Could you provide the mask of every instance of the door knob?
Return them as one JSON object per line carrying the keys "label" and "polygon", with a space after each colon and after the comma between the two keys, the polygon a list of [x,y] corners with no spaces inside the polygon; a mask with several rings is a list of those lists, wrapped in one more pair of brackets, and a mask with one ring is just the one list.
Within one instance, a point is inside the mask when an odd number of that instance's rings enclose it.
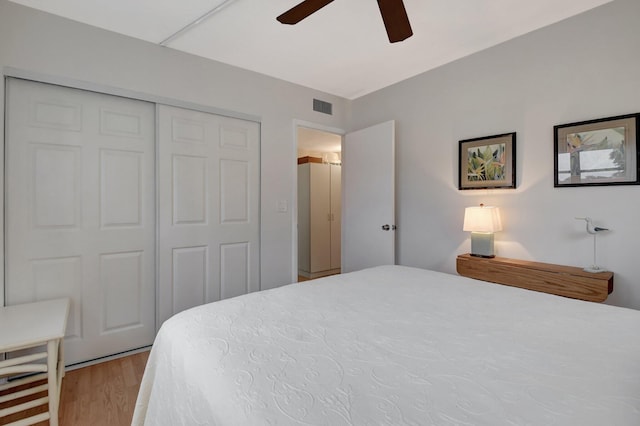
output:
{"label": "door knob", "polygon": [[390,229],[390,226],[387,224],[386,224],[382,226],[382,230],[387,231],[391,230]]}

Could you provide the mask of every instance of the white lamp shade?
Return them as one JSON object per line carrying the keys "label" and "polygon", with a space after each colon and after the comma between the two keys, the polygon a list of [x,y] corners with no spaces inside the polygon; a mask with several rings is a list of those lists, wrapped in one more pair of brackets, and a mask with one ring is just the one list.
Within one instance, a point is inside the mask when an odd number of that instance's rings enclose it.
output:
{"label": "white lamp shade", "polygon": [[476,207],[466,207],[465,212],[463,231],[480,232],[488,232],[490,233],[500,231],[502,230],[502,226],[499,209],[497,207],[489,206],[480,206]]}

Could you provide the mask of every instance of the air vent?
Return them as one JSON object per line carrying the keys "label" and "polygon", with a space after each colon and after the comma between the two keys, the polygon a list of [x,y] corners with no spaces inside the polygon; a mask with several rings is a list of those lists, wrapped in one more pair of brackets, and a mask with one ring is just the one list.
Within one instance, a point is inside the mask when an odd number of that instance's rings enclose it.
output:
{"label": "air vent", "polygon": [[313,110],[319,112],[330,115],[332,115],[332,104],[328,102],[322,101],[317,99],[313,99]]}

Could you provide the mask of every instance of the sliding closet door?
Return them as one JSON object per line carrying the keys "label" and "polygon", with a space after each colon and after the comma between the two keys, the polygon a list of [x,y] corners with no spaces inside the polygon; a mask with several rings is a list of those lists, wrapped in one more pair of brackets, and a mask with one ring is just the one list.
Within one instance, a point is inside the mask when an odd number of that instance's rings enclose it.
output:
{"label": "sliding closet door", "polygon": [[65,348],[67,365],[149,345],[153,342],[155,330],[155,219],[154,162],[154,105],[145,102],[10,78],[7,88],[5,191],[6,195],[6,300],[9,305],[67,296],[72,300]]}
{"label": "sliding closet door", "polygon": [[259,127],[257,123],[160,105],[158,109],[159,225],[159,325],[172,315],[190,307],[259,290]]}

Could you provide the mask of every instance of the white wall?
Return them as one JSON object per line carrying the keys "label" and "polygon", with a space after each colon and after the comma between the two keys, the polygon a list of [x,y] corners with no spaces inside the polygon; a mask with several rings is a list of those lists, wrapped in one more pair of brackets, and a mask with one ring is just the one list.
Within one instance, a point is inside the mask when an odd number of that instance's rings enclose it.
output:
{"label": "white wall", "polygon": [[[599,239],[599,263],[615,271],[615,290],[608,302],[640,309],[640,281],[635,263],[640,249],[640,225],[637,220],[640,205],[640,187],[553,188],[553,125],[640,111],[640,28],[637,24],[640,8],[638,0],[617,0],[602,7],[455,62],[354,101],[351,106],[348,101],[268,77],[80,24],[0,0],[0,70],[9,67],[191,102],[261,117],[262,127],[262,286],[267,289],[290,281],[292,270],[292,215],[277,212],[277,200],[293,201],[295,143],[293,119],[335,128],[358,128],[396,118],[397,151],[398,253],[400,263],[454,272],[456,255],[470,250],[469,236],[461,230],[464,207],[482,202],[501,206],[506,230],[496,236],[498,255],[579,266],[591,262],[591,242],[573,216],[590,215],[600,225],[614,229]],[[457,158],[458,140],[512,131],[518,131],[517,190],[457,191]],[[334,103],[334,117],[310,111],[313,96]],[[3,128],[4,105],[0,102],[0,128]],[[0,99],[4,99],[4,87],[0,85]]]}
{"label": "white wall", "polygon": [[[296,150],[294,132],[294,119],[337,128],[345,127],[346,111],[349,101],[262,75],[95,28],[0,0],[0,71],[9,67],[69,79],[77,80],[184,101],[260,117],[261,123],[262,174],[261,199],[261,278],[262,288],[268,288],[292,281],[292,213],[291,204],[294,190]],[[312,101],[314,97],[333,103],[334,116],[330,116],[312,111]],[[284,199],[290,208],[288,213],[277,213],[277,202]],[[3,128],[4,104],[0,102],[0,128]],[[4,99],[4,84],[0,89],[0,99]],[[0,303],[4,291],[0,284]]]}
{"label": "white wall", "polygon": [[[606,5],[407,80],[354,101],[349,127],[355,129],[391,119],[396,119],[398,255],[401,264],[454,272],[456,255],[470,250],[469,234],[462,231],[464,207],[484,203],[501,207],[505,230],[496,235],[496,248],[500,256],[579,266],[591,264],[592,240],[584,230],[584,222],[575,221],[574,216],[591,216],[598,225],[611,228],[612,232],[598,237],[598,263],[615,272],[615,289],[607,303],[640,309],[640,186],[617,186],[586,188],[553,188],[553,125],[640,112],[640,2],[636,0],[617,0]],[[487,135],[517,131],[517,190],[458,191],[458,140]]]}

